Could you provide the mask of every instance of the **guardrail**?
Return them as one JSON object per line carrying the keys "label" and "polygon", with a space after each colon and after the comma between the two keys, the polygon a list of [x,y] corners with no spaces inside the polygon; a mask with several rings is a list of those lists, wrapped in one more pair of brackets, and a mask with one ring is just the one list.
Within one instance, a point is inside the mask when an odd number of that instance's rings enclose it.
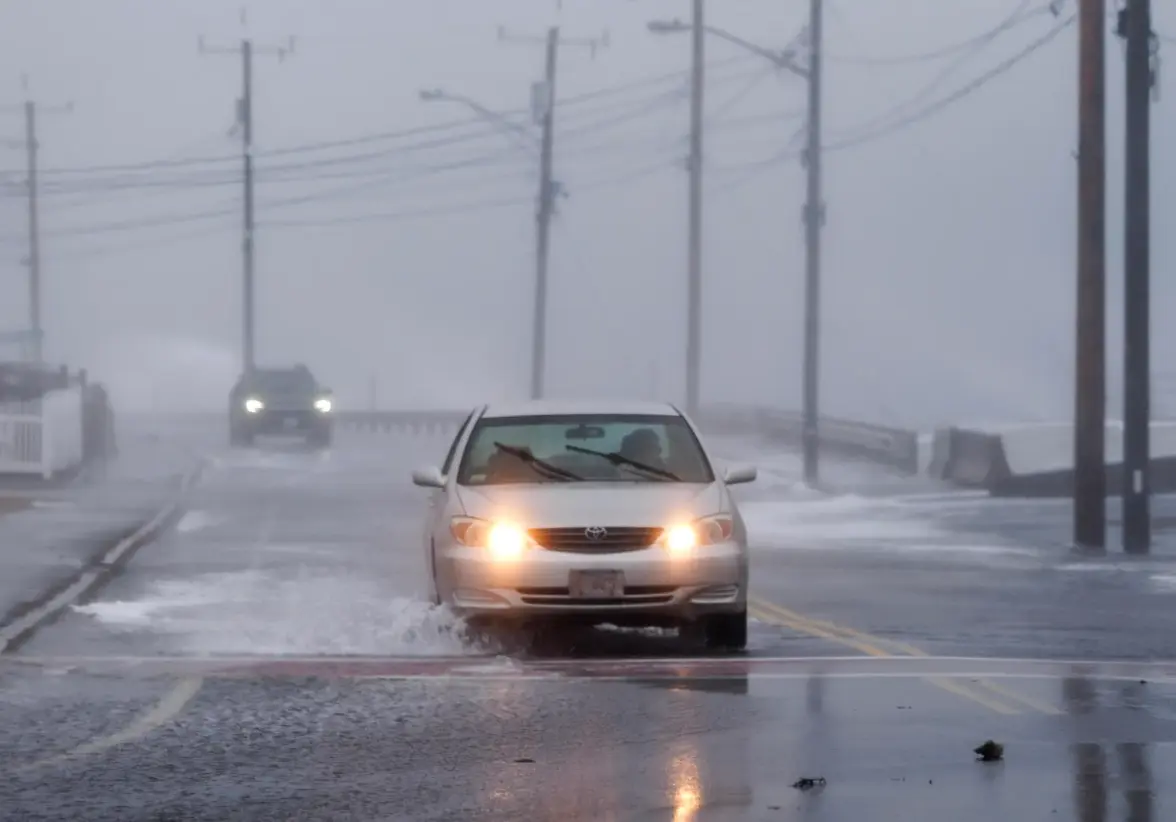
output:
{"label": "guardrail", "polygon": [[[903,475],[913,476],[919,473],[919,437],[915,431],[832,418],[821,418],[818,427],[818,436],[822,449],[841,458],[871,463]],[[799,447],[803,439],[803,417],[798,413],[762,407],[722,404],[702,408],[693,418],[700,428],[710,433],[758,436],[789,447]],[[374,411],[338,410],[335,424],[343,429],[372,432],[400,432],[435,435],[453,433],[469,413],[462,410],[404,410]]]}

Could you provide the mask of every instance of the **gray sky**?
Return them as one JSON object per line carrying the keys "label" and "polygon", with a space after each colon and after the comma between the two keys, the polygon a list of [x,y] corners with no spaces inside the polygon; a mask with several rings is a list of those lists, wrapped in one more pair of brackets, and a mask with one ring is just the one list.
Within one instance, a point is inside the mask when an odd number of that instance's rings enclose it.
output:
{"label": "gray sky", "polygon": [[[291,59],[257,56],[255,71],[255,136],[258,152],[258,350],[263,362],[306,361],[346,404],[365,405],[373,379],[384,406],[462,405],[528,391],[536,161],[503,132],[479,125],[317,151],[271,152],[464,119],[472,114],[454,103],[421,103],[417,91],[438,86],[504,112],[525,109],[544,60],[540,44],[499,43],[496,28],[537,36],[556,21],[568,37],[612,36],[596,56],[570,45],[560,52],[559,98],[609,92],[560,106],[555,173],[571,195],[561,203],[552,247],[549,382],[552,393],[682,397],[684,358],[687,98],[689,36],[651,36],[646,21],[690,14],[687,0],[556,0],[251,0],[247,32],[262,44],[298,36]],[[1073,27],[1016,67],[932,117],[827,156],[823,362],[823,408],[848,417],[908,423],[1068,416],[1072,399],[1077,30]],[[239,162],[166,167],[143,173],[46,174],[43,213],[46,324],[49,356],[86,366],[110,383],[122,408],[222,407],[240,355]],[[41,117],[42,164],[46,169],[230,156],[240,145],[229,133],[240,88],[239,59],[197,55],[197,35],[224,46],[242,37],[238,3],[225,0],[8,0],[0,6],[1,103],[20,103],[22,71],[44,105],[74,101],[74,112]],[[804,82],[714,38],[709,46],[703,399],[800,403],[803,172],[795,158],[756,166],[784,151],[803,122]],[[1057,21],[1041,14],[979,49],[934,60],[890,62],[963,42],[999,24],[1021,0],[829,0],[826,142],[836,146],[934,104],[1043,36]],[[1176,194],[1174,99],[1165,93],[1154,107],[1154,369],[1166,373],[1174,337],[1159,320],[1172,303],[1173,233],[1161,230]],[[1119,408],[1123,73],[1120,44],[1109,40],[1111,413]],[[710,23],[774,48],[790,42],[807,20],[803,0],[710,0]],[[10,184],[1,189],[0,327],[24,325],[24,203]],[[2,182],[19,181],[23,154],[5,147]],[[1176,11],[1156,3],[1157,30],[1176,34]],[[1165,42],[1165,84],[1176,61],[1176,42]],[[21,120],[13,113],[0,136],[20,137]],[[111,191],[127,179],[152,186]],[[78,234],[111,223],[127,230]]]}

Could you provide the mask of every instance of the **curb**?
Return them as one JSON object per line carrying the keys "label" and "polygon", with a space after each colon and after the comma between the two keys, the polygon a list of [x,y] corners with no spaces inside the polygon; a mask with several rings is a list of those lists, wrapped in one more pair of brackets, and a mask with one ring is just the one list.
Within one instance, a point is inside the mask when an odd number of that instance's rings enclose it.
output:
{"label": "curb", "polygon": [[27,611],[0,627],[0,655],[14,652],[32,637],[37,630],[56,619],[65,608],[99,589],[122,569],[139,549],[150,543],[173,526],[184,513],[187,494],[200,479],[209,461],[202,457],[193,468],[183,476],[177,495],[150,519],[129,535],[120,539],[85,565],[78,574],[63,584],[47,591],[33,603]]}

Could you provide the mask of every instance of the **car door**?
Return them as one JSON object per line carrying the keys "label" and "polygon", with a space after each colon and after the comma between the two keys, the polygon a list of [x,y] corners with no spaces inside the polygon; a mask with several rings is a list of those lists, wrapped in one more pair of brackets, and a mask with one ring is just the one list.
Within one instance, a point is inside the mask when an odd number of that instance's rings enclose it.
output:
{"label": "car door", "polygon": [[438,489],[430,489],[427,504],[428,508],[425,519],[424,547],[426,554],[426,563],[431,579],[435,586],[436,568],[434,550],[435,535],[444,524],[442,520],[447,509],[447,499],[452,483],[448,480],[455,464],[458,448],[476,413],[476,408],[463,421],[449,447],[441,467],[441,474],[447,478],[446,488]]}

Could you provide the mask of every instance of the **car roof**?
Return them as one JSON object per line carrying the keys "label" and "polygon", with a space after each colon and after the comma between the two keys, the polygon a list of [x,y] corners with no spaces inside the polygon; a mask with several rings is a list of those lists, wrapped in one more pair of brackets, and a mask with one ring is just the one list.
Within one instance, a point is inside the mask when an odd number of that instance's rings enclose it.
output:
{"label": "car roof", "polygon": [[486,407],[483,418],[497,418],[523,416],[549,416],[587,414],[647,415],[672,416],[681,416],[680,412],[671,403],[639,400],[595,399],[546,399],[512,402],[492,403]]}

